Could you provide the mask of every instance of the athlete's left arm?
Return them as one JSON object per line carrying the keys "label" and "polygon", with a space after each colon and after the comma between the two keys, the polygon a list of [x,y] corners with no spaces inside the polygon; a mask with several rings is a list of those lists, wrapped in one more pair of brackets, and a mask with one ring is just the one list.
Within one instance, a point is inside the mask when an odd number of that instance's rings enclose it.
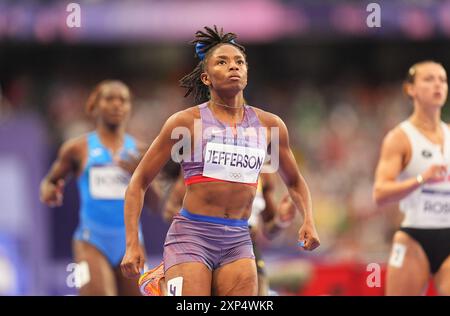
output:
{"label": "athlete's left arm", "polygon": [[[304,179],[299,170],[294,156],[290,147],[288,130],[284,122],[278,117],[274,115],[270,120],[272,123],[268,126],[277,127],[279,131],[279,160],[280,174],[288,189],[291,198],[295,205],[300,211],[303,216],[304,221],[299,231],[299,241],[304,243],[303,249],[312,250],[318,247],[320,243],[318,235],[315,226],[312,209],[312,204],[310,192],[305,180]],[[276,150],[272,149],[272,155],[276,154]]]}

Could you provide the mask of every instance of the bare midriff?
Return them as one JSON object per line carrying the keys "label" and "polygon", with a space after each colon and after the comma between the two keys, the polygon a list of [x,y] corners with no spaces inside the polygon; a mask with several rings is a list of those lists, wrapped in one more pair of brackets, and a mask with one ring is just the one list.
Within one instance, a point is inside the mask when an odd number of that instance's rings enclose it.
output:
{"label": "bare midriff", "polygon": [[226,182],[206,182],[202,183],[197,183],[187,186],[185,198],[183,202],[183,208],[194,214],[224,218],[237,219],[248,219],[251,213],[253,200],[256,193],[256,187],[247,184]]}

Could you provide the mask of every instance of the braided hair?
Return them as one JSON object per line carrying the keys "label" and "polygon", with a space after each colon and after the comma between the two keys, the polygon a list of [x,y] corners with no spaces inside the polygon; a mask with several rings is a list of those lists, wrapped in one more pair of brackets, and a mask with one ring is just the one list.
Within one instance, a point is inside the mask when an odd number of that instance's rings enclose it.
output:
{"label": "braided hair", "polygon": [[224,33],[222,28],[220,28],[220,32],[215,24],[213,29],[209,27],[205,26],[205,32],[200,30],[196,32],[195,39],[190,42],[196,46],[196,50],[195,57],[197,57],[201,60],[199,62],[192,72],[184,76],[179,82],[181,87],[188,89],[184,97],[188,96],[192,93],[197,103],[205,102],[210,99],[209,89],[202,81],[200,76],[204,71],[205,64],[207,59],[213,50],[213,48],[218,46],[220,44],[229,44],[234,46],[240,50],[243,54],[245,52],[245,48],[241,45],[235,42],[237,35],[233,33]]}

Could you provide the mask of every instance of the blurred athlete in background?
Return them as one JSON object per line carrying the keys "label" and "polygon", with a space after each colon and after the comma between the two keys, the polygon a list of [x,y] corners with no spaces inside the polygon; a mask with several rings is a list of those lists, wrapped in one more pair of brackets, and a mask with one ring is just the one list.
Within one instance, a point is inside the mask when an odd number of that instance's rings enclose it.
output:
{"label": "blurred athlete in background", "polygon": [[[137,279],[127,279],[120,272],[119,264],[125,252],[124,196],[130,177],[148,146],[137,141],[124,131],[132,108],[130,90],[122,81],[107,80],[98,84],[89,96],[86,106],[87,111],[96,121],[96,130],[64,142],[60,148],[57,157],[50,170],[41,183],[40,190],[41,201],[51,207],[62,206],[64,185],[71,176],[76,176],[80,201],[80,213],[79,224],[73,238],[73,256],[84,282],[79,290],[79,295],[140,295],[136,285]],[[157,200],[150,195],[157,196],[152,189],[146,197],[149,203]],[[139,246],[144,254],[141,232],[139,233]]]}
{"label": "blurred athlete in background", "polygon": [[448,89],[447,74],[442,65],[433,61],[423,61],[410,67],[404,87],[406,94],[411,98],[414,108],[412,115],[388,133],[383,142],[380,159],[375,173],[374,198],[379,206],[389,202],[400,202],[400,209],[405,213],[400,229],[394,234],[392,251],[387,270],[386,295],[420,295],[426,291],[430,275],[434,277],[436,289],[441,295],[450,295],[450,184],[448,170],[450,159],[450,130],[448,124],[441,121],[441,110],[447,98]]}

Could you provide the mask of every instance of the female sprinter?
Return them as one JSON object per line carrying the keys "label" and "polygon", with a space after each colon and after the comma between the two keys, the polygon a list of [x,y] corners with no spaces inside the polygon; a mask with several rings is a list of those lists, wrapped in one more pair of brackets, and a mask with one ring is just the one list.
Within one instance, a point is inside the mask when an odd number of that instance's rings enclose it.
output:
{"label": "female sprinter", "polygon": [[450,162],[450,131],[448,125],[441,121],[441,110],[447,98],[448,87],[446,71],[441,64],[431,61],[425,61],[413,65],[409,70],[405,85],[405,91],[412,101],[414,108],[412,115],[388,133],[383,142],[380,159],[376,171],[373,198],[379,206],[389,202],[400,202],[400,208],[404,213],[404,218],[400,228],[394,235],[392,252],[387,269],[386,295],[421,295],[426,290],[429,279],[433,274],[437,291],[443,295],[450,295],[450,185],[447,169]]}
{"label": "female sprinter", "polygon": [[[188,94],[193,92],[200,104],[174,114],[166,122],[135,171],[128,187],[125,200],[125,220],[127,239],[127,250],[122,262],[122,272],[129,277],[138,276],[144,264],[144,254],[139,246],[138,223],[146,189],[166,163],[178,150],[175,133],[184,132],[183,141],[189,145],[182,147],[183,157],[181,164],[187,187],[182,210],[174,218],[167,234],[164,249],[164,269],[169,295],[257,295],[257,276],[255,260],[248,226],[248,222],[257,185],[257,181],[268,147],[271,146],[272,159],[279,159],[280,172],[295,205],[302,213],[304,220],[298,237],[305,250],[312,250],[319,246],[319,240],[314,223],[309,189],[300,173],[290,148],[287,128],[280,118],[275,115],[245,104],[243,91],[247,83],[247,64],[243,46],[235,42],[236,34],[219,32],[215,26],[195,34],[196,53],[200,60],[194,71],[181,80],[182,86],[188,88]],[[279,131],[276,143],[271,143],[273,130]],[[279,156],[274,157],[277,144]]]}
{"label": "female sprinter", "polygon": [[[148,149],[124,132],[131,108],[130,90],[122,81],[107,80],[98,84],[89,97],[86,106],[87,112],[96,119],[96,130],[85,135],[66,141],[59,150],[58,155],[49,172],[41,182],[40,192],[41,202],[53,207],[62,205],[64,183],[71,176],[76,176],[80,197],[80,222],[73,239],[73,256],[79,270],[77,275],[83,276],[77,285],[80,295],[140,295],[135,285],[137,281],[125,278],[120,272],[119,264],[125,252],[125,231],[123,210],[125,189],[138,162],[138,158]],[[143,254],[144,249],[139,238],[138,246]]]}

